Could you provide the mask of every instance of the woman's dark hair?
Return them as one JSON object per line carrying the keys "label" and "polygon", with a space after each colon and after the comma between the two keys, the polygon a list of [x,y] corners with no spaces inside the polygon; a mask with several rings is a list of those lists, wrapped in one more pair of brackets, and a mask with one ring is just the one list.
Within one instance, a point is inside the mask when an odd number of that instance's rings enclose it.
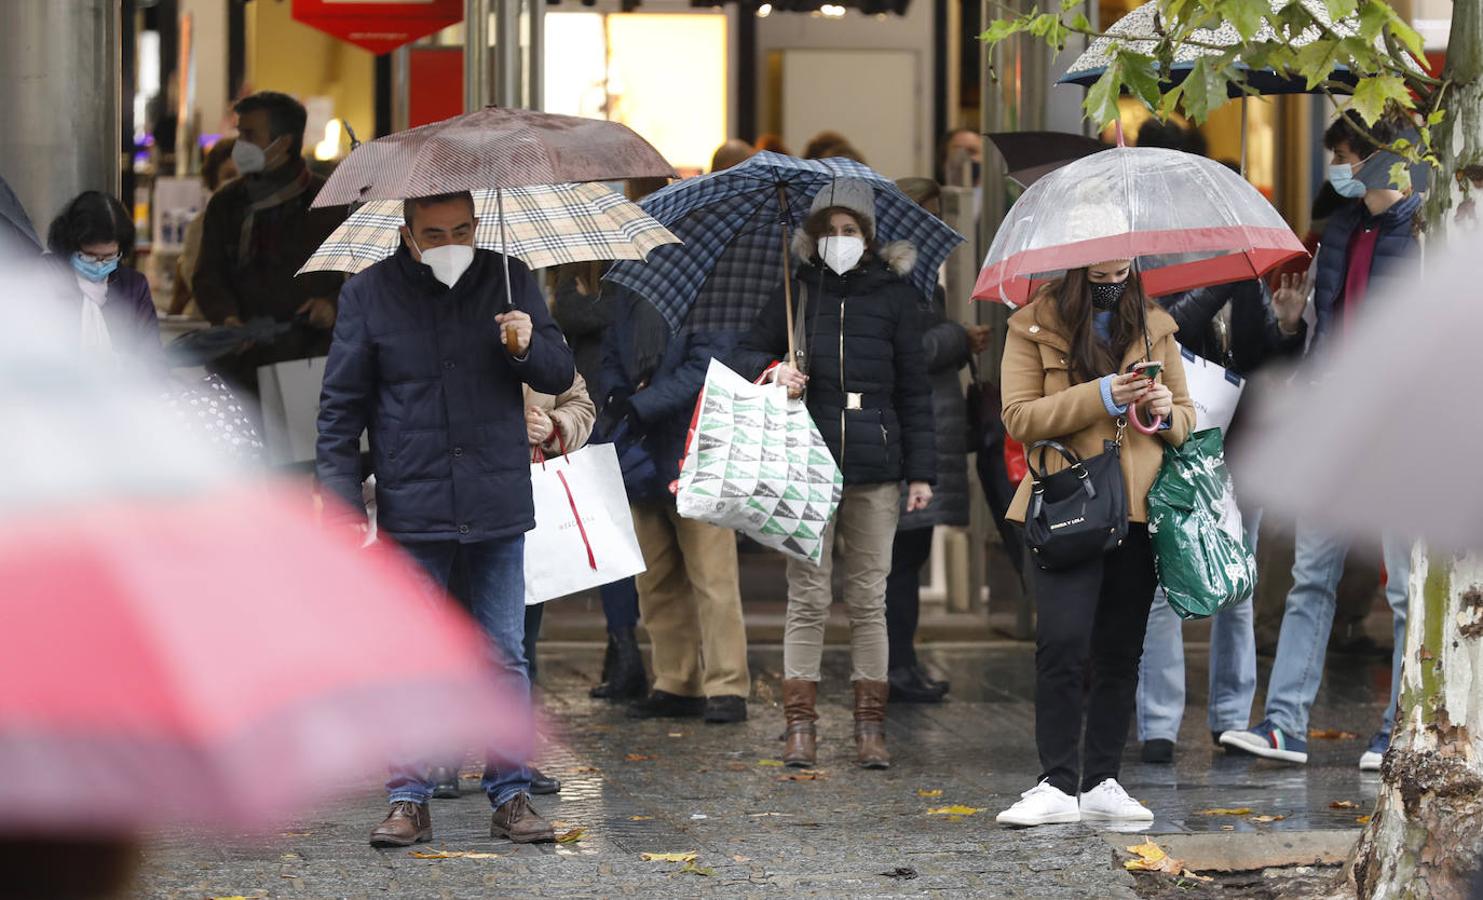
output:
{"label": "woman's dark hair", "polygon": [[865,242],[867,256],[876,255],[879,249],[873,229],[855,210],[840,206],[831,206],[819,210],[808,216],[803,225],[803,231],[813,242],[816,248],[821,240],[830,230],[832,216],[837,213],[847,214],[859,225]]}
{"label": "woman's dark hair", "polygon": [[[1137,272],[1130,272],[1125,291],[1112,322],[1109,342],[1104,342],[1099,338],[1093,325],[1090,283],[1087,268],[1069,270],[1065,276],[1045,289],[1048,295],[1038,302],[1052,302],[1069,339],[1068,367],[1073,383],[1089,382],[1108,374],[1118,373],[1121,361],[1135,340],[1141,340],[1141,330],[1153,306],[1143,293]],[[1139,310],[1139,303],[1145,307],[1141,316]]]}
{"label": "woman's dark hair", "polygon": [[553,293],[568,285],[574,285],[578,293],[585,297],[595,297],[601,290],[601,279],[610,262],[603,260],[560,264],[550,267],[547,271],[547,287]]}
{"label": "woman's dark hair", "polygon": [[207,152],[203,160],[202,173],[203,182],[208,189],[213,192],[217,190],[220,185],[221,171],[226,162],[231,159],[232,149],[236,142],[236,138],[224,138],[215,142]]}
{"label": "woman's dark hair", "polygon": [[134,250],[135,230],[132,218],[122,203],[114,196],[97,191],[86,191],[74,198],[52,222],[47,235],[48,248],[58,256],[69,257],[86,245],[116,241],[122,254],[128,256]]}

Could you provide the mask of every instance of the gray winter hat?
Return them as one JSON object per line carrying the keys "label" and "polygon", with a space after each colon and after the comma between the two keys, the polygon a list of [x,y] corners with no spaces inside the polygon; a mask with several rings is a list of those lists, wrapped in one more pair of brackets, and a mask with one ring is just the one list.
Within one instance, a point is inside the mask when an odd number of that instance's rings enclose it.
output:
{"label": "gray winter hat", "polygon": [[876,232],[875,193],[869,182],[858,178],[841,177],[835,179],[831,184],[821,188],[815,196],[810,209],[810,215],[831,207],[839,207],[849,210],[858,216],[864,229],[873,236]]}

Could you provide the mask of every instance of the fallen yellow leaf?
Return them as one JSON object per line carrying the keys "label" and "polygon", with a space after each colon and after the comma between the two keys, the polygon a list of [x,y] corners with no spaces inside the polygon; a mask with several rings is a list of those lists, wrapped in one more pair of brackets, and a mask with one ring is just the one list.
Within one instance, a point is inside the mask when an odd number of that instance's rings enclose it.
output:
{"label": "fallen yellow leaf", "polygon": [[741,863],[746,863],[751,861],[750,857],[739,855],[733,855],[732,858],[734,862]]}
{"label": "fallen yellow leaf", "polygon": [[1360,808],[1358,804],[1352,801],[1344,800],[1339,800],[1330,803],[1329,806],[1331,809],[1342,810],[1347,810]]}
{"label": "fallen yellow leaf", "polygon": [[1196,814],[1206,816],[1248,816],[1254,812],[1251,808],[1243,807],[1238,808],[1213,808],[1200,811]]}
{"label": "fallen yellow leaf", "polygon": [[1182,863],[1169,857],[1163,849],[1151,841],[1127,847],[1127,851],[1135,856],[1125,862],[1125,869],[1132,871],[1144,871],[1163,872],[1176,875],[1183,871]]}
{"label": "fallen yellow leaf", "polygon": [[1286,816],[1282,815],[1261,815],[1257,816],[1253,816],[1251,821],[1258,823],[1271,823],[1285,820]]}
{"label": "fallen yellow leaf", "polygon": [[963,805],[951,805],[949,806],[937,807],[929,809],[927,814],[932,815],[965,816],[970,816],[983,811],[981,808],[976,808]]}
{"label": "fallen yellow leaf", "polygon": [[1363,825],[1371,823],[1372,815],[1365,815],[1356,818],[1356,822]]}
{"label": "fallen yellow leaf", "polygon": [[757,766],[768,767],[781,767],[785,764],[781,760],[771,759],[761,759],[757,761]]}
{"label": "fallen yellow leaf", "polygon": [[415,858],[424,859],[453,859],[457,858],[472,859],[496,859],[501,857],[498,853],[467,851],[421,851],[413,850],[409,855]]}
{"label": "fallen yellow leaf", "polygon": [[917,796],[922,798],[931,799],[941,798],[944,792],[940,789],[919,789],[915,792]]}
{"label": "fallen yellow leaf", "polygon": [[749,770],[750,766],[742,762],[731,762],[727,764],[727,768],[731,771],[738,772],[744,772]]}
{"label": "fallen yellow leaf", "polygon": [[1336,729],[1309,729],[1309,740],[1354,740],[1359,737],[1356,733],[1349,732]]}
{"label": "fallen yellow leaf", "polygon": [[596,774],[600,772],[598,768],[591,766],[579,766],[574,771],[579,774]]}
{"label": "fallen yellow leaf", "polygon": [[641,852],[641,860],[646,861],[675,862],[690,863],[695,861],[698,857],[698,851],[690,851],[686,852]]}
{"label": "fallen yellow leaf", "polygon": [[681,738],[685,736],[683,732],[669,732],[667,737],[674,738]]}
{"label": "fallen yellow leaf", "polygon": [[585,828],[578,827],[570,830],[556,837],[556,842],[562,844],[568,844],[577,842],[581,840],[585,833]]}
{"label": "fallen yellow leaf", "polygon": [[651,761],[655,758],[654,756],[636,753],[630,753],[625,756],[625,760],[630,762]]}
{"label": "fallen yellow leaf", "polygon": [[778,775],[776,780],[797,782],[810,781],[827,780],[829,776],[827,772],[820,770],[802,770],[792,773]]}
{"label": "fallen yellow leaf", "polygon": [[628,817],[628,821],[648,821],[653,819],[653,816],[636,815]]}

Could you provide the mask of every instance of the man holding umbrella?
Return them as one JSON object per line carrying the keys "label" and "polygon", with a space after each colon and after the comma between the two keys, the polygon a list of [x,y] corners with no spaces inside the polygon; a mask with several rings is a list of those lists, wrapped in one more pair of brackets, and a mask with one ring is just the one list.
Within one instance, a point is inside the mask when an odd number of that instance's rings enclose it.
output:
{"label": "man holding umbrella", "polygon": [[[325,520],[358,530],[365,529],[358,441],[368,428],[377,483],[379,529],[403,547],[444,589],[459,555],[468,563],[472,611],[496,647],[503,676],[524,696],[529,690],[523,654],[524,533],[535,527],[521,383],[543,393],[560,394],[574,382],[574,359],[525,264],[473,246],[477,221],[471,194],[462,192],[405,200],[402,248],[350,280],[343,290],[325,374],[318,425],[317,474],[324,489],[344,502],[327,507]],[[552,841],[552,827],[529,806],[530,771],[522,765],[490,762],[482,783],[494,809],[490,834],[522,843]],[[391,813],[370,835],[373,846],[406,846],[432,839],[428,803],[432,788],[423,769],[405,765],[394,770],[388,785]]]}

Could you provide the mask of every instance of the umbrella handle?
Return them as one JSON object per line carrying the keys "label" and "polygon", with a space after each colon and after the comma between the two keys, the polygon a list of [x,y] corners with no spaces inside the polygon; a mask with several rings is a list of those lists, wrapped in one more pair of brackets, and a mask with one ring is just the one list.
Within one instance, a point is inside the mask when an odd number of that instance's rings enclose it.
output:
{"label": "umbrella handle", "polygon": [[1140,420],[1136,405],[1130,405],[1128,412],[1128,420],[1137,431],[1147,435],[1153,435],[1160,431],[1166,418],[1161,415],[1155,416],[1152,422],[1146,425]]}

